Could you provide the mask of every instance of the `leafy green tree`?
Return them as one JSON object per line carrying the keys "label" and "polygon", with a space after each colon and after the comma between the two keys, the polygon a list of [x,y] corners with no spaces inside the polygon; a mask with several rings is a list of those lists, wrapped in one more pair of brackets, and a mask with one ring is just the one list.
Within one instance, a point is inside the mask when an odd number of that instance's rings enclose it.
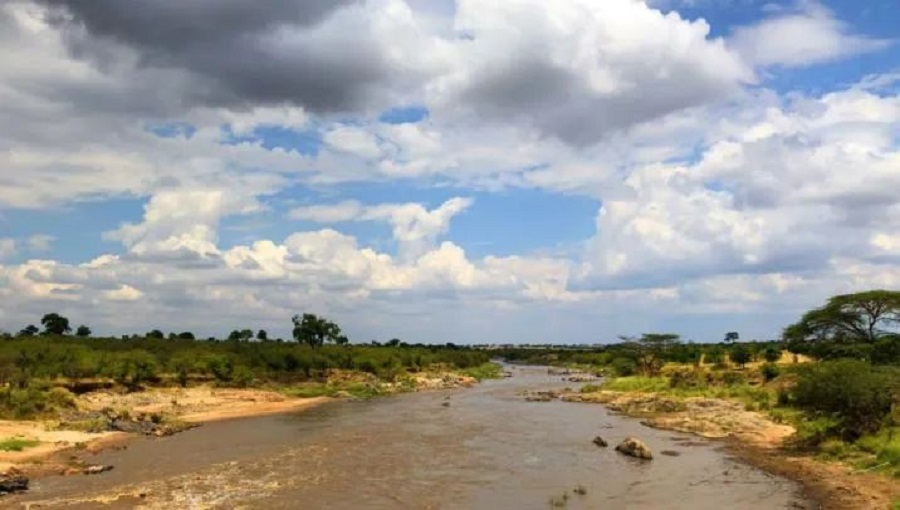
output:
{"label": "leafy green tree", "polygon": [[390,340],[384,344],[390,347],[397,347],[401,344],[401,340],[397,338],[394,338]]}
{"label": "leafy green tree", "polygon": [[749,348],[744,344],[738,343],[733,346],[729,355],[731,361],[737,364],[742,368],[752,359],[752,354]]}
{"label": "leafy green tree", "polygon": [[87,337],[91,336],[92,332],[90,328],[85,325],[80,325],[76,330],[76,336],[81,337]]}
{"label": "leafy green tree", "polygon": [[770,363],[774,363],[778,361],[781,357],[781,351],[778,347],[770,346],[765,349],[763,355],[765,360]]}
{"label": "leafy green tree", "polygon": [[25,327],[19,332],[19,336],[28,337],[34,336],[38,334],[40,330],[36,326],[32,324]]}
{"label": "leafy green tree", "polygon": [[182,332],[177,335],[178,340],[179,339],[186,340],[193,340],[195,339],[195,335],[191,332]]}
{"label": "leafy green tree", "polygon": [[157,329],[154,329],[146,334],[146,337],[152,339],[162,339],[166,336],[164,334],[161,330]]}
{"label": "leafy green tree", "polygon": [[327,342],[336,342],[341,335],[341,328],[336,324],[323,317],[308,313],[304,313],[302,316],[296,315],[292,316],[293,331],[292,331],[294,339],[300,343],[306,344],[313,348],[319,348]]}
{"label": "leafy green tree", "polygon": [[63,335],[71,331],[71,327],[67,318],[56,313],[50,313],[43,316],[41,323],[44,327],[45,334],[52,335]]}
{"label": "leafy green tree", "polygon": [[268,340],[268,335],[266,331],[262,329],[261,329],[257,332],[256,338],[261,341],[265,341]]}
{"label": "leafy green tree", "polygon": [[335,338],[335,344],[340,345],[344,346],[349,345],[349,338],[345,335],[340,335]]}
{"label": "leafy green tree", "polygon": [[679,342],[680,336],[676,334],[643,334],[637,343],[637,362],[640,372],[649,376],[655,376],[659,374],[665,362],[668,351]]}
{"label": "leafy green tree", "polygon": [[738,332],[733,331],[731,332],[726,333],[724,340],[725,343],[731,343],[736,342],[738,341],[740,337]]}
{"label": "leafy green tree", "polygon": [[900,326],[900,291],[874,290],[864,292],[834,296],[824,306],[806,312],[798,322],[784,329],[783,338],[790,342],[825,341],[844,343],[875,343],[879,338],[891,333],[890,328]]}

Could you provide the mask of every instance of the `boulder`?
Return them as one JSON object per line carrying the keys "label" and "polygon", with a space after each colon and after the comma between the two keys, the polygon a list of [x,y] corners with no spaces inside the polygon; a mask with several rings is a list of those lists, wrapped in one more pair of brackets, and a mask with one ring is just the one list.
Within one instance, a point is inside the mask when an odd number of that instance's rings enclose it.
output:
{"label": "boulder", "polygon": [[91,465],[84,468],[83,473],[87,475],[93,475],[100,474],[113,469],[113,466],[107,465]]}
{"label": "boulder", "polygon": [[29,490],[29,478],[20,471],[14,468],[12,468],[0,475],[0,494],[5,494]]}
{"label": "boulder", "polygon": [[599,436],[597,436],[593,439],[593,443],[599,447],[608,447],[608,444],[606,440]]}
{"label": "boulder", "polygon": [[652,460],[653,456],[651,451],[647,445],[639,439],[632,437],[628,437],[615,447],[617,451],[625,455],[647,460]]}

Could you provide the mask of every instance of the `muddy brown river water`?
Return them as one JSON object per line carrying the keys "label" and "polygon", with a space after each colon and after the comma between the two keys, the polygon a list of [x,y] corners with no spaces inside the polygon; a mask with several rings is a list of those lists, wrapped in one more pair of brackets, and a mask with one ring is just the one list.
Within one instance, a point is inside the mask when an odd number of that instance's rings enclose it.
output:
{"label": "muddy brown river water", "polygon": [[[611,415],[601,405],[558,402],[525,402],[521,391],[569,386],[542,367],[516,367],[513,378],[486,382],[472,389],[418,393],[360,402],[336,402],[293,414],[252,418],[213,423],[164,439],[135,439],[127,449],[100,453],[88,460],[115,466],[113,471],[97,476],[52,477],[36,480],[30,493],[0,500],[2,508],[103,508],[390,509],[502,510],[552,508],[551,499],[569,496],[558,509],[775,509],[807,507],[797,484],[750,467],[730,458],[719,443],[703,441],[689,436],[643,427],[637,420]],[[653,461],[645,462],[618,455],[611,446],[631,434],[644,440],[657,455]],[[611,448],[598,448],[590,442],[598,434],[608,439]],[[587,489],[584,495],[573,493],[577,484]],[[677,456],[659,455],[662,450],[677,452]]]}

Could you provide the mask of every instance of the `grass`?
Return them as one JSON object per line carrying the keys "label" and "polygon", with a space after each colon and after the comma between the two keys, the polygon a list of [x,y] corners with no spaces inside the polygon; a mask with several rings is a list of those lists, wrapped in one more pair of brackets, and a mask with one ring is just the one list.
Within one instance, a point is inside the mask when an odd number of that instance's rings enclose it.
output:
{"label": "grass", "polygon": [[378,386],[366,383],[358,382],[350,383],[308,383],[279,389],[280,392],[288,396],[297,398],[332,397],[337,397],[348,395],[357,398],[371,398],[385,394],[384,390]]}
{"label": "grass", "polygon": [[18,437],[5,438],[7,439],[0,440],[0,451],[11,452],[20,452],[27,448],[31,448],[40,444],[40,441]]}
{"label": "grass", "polygon": [[481,365],[460,370],[459,373],[466,376],[472,377],[480,381],[487,379],[496,379],[501,377],[502,373],[502,367],[498,364],[490,362]]}
{"label": "grass", "polygon": [[605,380],[601,385],[586,385],[580,390],[584,393],[601,390],[606,390],[624,392],[632,392],[655,393],[660,395],[683,398],[697,397],[739,400],[745,404],[749,410],[768,410],[774,407],[777,397],[775,391],[761,386],[754,386],[741,382],[730,384],[703,384],[691,387],[672,387],[669,377],[628,376]]}

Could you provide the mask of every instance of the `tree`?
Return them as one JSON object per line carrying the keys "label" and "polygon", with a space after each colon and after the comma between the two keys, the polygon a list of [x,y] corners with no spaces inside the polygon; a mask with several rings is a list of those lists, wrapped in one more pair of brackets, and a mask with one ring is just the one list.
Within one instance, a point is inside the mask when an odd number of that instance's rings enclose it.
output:
{"label": "tree", "polygon": [[39,332],[39,328],[32,324],[25,327],[19,332],[19,336],[23,336],[28,337],[37,335]]}
{"label": "tree", "polygon": [[773,346],[768,346],[765,350],[763,354],[765,360],[770,363],[774,363],[778,361],[781,357],[781,349]]}
{"label": "tree", "polygon": [[44,327],[45,334],[52,335],[63,335],[71,331],[68,319],[56,313],[50,313],[43,316],[41,323]]}
{"label": "tree", "polygon": [[193,340],[195,339],[195,335],[191,332],[182,332],[177,335],[178,340],[179,339],[186,340]]}
{"label": "tree", "polygon": [[679,342],[680,335],[674,334],[643,334],[637,344],[637,363],[640,371],[644,374],[650,376],[657,376],[665,363],[665,357],[670,348]]}
{"label": "tree", "polygon": [[726,333],[724,340],[725,343],[733,343],[739,340],[739,333],[735,331],[730,332]]}
{"label": "tree", "polygon": [[229,334],[228,339],[230,341],[247,341],[253,338],[253,331],[249,329],[244,329],[242,330],[234,330]]}
{"label": "tree", "polygon": [[164,338],[164,334],[161,330],[155,329],[146,334],[146,338],[155,339],[162,339]]}
{"label": "tree", "polygon": [[257,332],[256,338],[261,341],[265,341],[268,340],[268,335],[266,331],[261,329]]}
{"label": "tree", "polygon": [[397,347],[401,344],[401,340],[397,338],[394,338],[390,340],[384,344],[390,347]]}
{"label": "tree", "polygon": [[806,312],[798,322],[787,327],[783,333],[784,340],[791,342],[826,341],[842,343],[874,343],[883,336],[891,333],[891,329],[900,326],[900,291],[873,290],[864,292],[834,296],[824,306]]}
{"label": "tree", "polygon": [[308,345],[313,348],[317,348],[328,342],[336,342],[341,335],[341,330],[339,326],[323,317],[319,317],[314,314],[305,313],[301,316],[297,315],[292,316],[293,329],[292,333],[295,340]]}
{"label": "tree", "polygon": [[91,336],[92,332],[90,328],[85,325],[80,325],[76,330],[76,336],[81,337],[87,337]]}
{"label": "tree", "polygon": [[742,369],[752,358],[752,354],[747,346],[743,344],[738,343],[733,346],[730,352],[729,356],[732,362],[737,363]]}
{"label": "tree", "polygon": [[349,344],[349,338],[345,335],[340,335],[335,338],[335,343],[339,345],[345,346]]}

